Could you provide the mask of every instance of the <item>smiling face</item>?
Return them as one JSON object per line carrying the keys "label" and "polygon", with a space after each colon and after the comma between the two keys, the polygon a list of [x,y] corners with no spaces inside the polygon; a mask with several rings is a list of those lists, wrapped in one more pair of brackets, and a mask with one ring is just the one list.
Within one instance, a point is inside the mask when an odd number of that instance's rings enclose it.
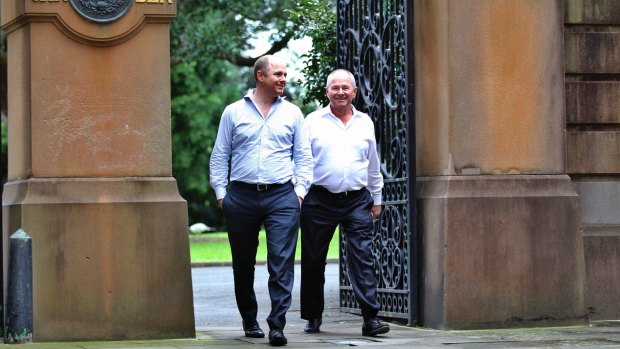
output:
{"label": "smiling face", "polygon": [[326,88],[327,96],[330,102],[331,109],[337,109],[348,108],[356,96],[357,90],[349,74],[344,71],[337,71],[332,76],[328,86]]}
{"label": "smiling face", "polygon": [[257,72],[257,77],[263,86],[265,91],[274,96],[278,96],[283,94],[286,83],[287,75],[286,66],[284,62],[277,58],[271,57],[267,66],[264,70],[262,69]]}

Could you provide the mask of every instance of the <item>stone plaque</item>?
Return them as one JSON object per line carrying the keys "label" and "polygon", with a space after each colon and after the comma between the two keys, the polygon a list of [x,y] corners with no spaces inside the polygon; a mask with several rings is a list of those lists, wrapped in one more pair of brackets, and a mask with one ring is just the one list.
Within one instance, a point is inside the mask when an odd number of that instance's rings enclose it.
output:
{"label": "stone plaque", "polygon": [[111,22],[120,18],[129,10],[133,2],[132,0],[70,0],[72,7],[83,17],[91,21],[102,23]]}

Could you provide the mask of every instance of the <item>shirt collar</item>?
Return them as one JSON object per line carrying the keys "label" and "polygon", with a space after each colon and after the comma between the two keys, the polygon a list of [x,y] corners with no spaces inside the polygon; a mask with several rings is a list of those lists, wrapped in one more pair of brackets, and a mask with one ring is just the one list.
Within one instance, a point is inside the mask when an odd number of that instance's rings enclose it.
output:
{"label": "shirt collar", "polygon": [[[243,98],[247,101],[252,101],[252,99],[251,98],[254,93],[256,89],[254,88],[251,89],[250,88]],[[274,104],[278,103],[286,98],[286,96],[278,96],[275,101]]]}
{"label": "shirt collar", "polygon": [[[327,106],[322,109],[322,113],[325,117],[325,115],[329,115],[335,118],[337,118],[331,111],[330,105],[328,104]],[[352,119],[357,117],[360,113],[351,103],[351,106],[353,113]]]}

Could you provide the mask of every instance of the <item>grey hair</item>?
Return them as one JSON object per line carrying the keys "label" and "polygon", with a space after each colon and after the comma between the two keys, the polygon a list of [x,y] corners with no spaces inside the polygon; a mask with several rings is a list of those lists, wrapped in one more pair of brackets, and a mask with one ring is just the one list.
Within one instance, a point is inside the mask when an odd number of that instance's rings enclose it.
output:
{"label": "grey hair", "polygon": [[330,88],[333,78],[336,73],[342,72],[346,73],[351,81],[353,87],[356,88],[356,83],[354,75],[349,71],[345,69],[337,69],[328,75],[326,84],[326,88]]}

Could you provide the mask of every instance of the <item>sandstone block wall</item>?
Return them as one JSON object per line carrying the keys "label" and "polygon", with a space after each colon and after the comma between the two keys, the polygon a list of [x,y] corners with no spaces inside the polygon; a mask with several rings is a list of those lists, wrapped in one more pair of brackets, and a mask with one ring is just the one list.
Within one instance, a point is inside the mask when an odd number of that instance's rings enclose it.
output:
{"label": "sandstone block wall", "polygon": [[620,231],[620,1],[610,0],[565,0],[565,67],[567,142],[567,170],[580,197],[586,268],[586,302],[591,320],[620,319]]}

